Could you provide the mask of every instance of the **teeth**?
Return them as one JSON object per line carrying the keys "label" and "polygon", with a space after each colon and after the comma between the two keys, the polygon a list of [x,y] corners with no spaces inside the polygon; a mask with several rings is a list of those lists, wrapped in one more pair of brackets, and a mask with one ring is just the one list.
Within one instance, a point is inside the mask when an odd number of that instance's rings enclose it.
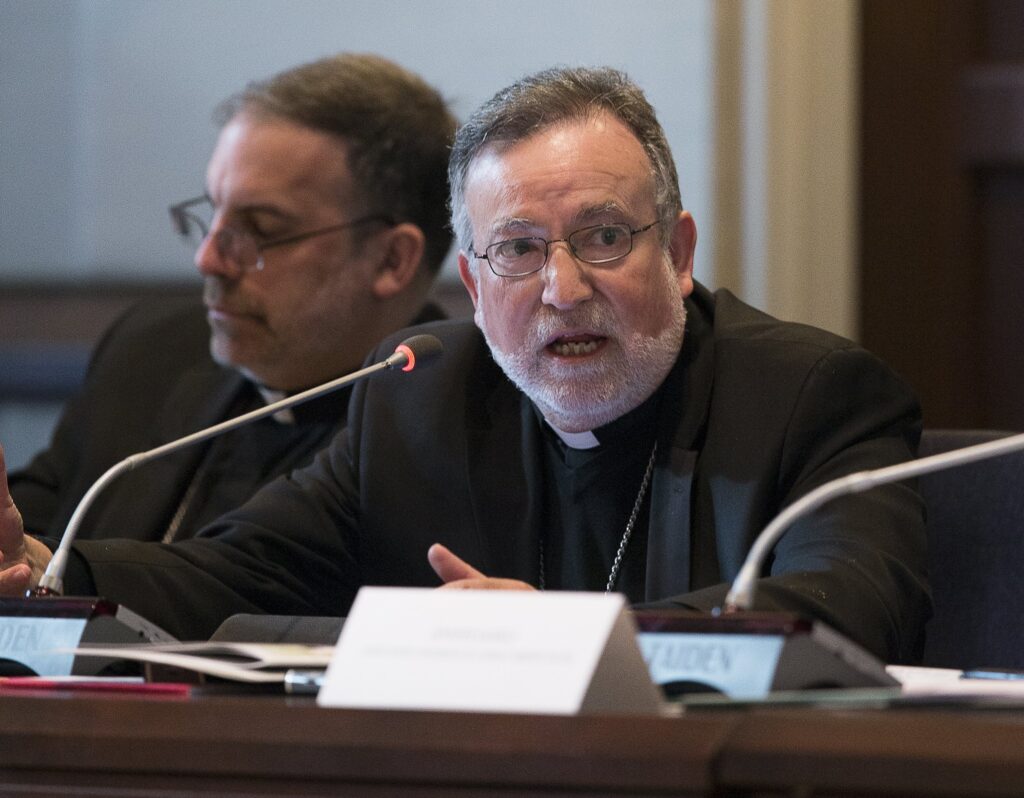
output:
{"label": "teeth", "polygon": [[598,346],[598,341],[591,341],[583,342],[556,342],[552,347],[555,353],[561,356],[577,356],[590,353],[596,350]]}

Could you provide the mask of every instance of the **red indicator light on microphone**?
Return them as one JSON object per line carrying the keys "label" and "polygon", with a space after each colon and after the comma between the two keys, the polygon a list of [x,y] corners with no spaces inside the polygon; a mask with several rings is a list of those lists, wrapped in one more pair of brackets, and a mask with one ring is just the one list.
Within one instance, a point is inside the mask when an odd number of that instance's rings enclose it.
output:
{"label": "red indicator light on microphone", "polygon": [[403,366],[401,370],[407,372],[412,371],[415,366],[415,355],[413,351],[410,347],[403,343],[396,347],[396,353],[400,353],[405,355],[407,359],[407,363]]}

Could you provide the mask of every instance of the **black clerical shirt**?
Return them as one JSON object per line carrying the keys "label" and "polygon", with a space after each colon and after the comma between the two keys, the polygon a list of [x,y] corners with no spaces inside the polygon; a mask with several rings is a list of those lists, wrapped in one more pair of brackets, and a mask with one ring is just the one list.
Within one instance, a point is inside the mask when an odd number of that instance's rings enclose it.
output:
{"label": "black clerical shirt", "polygon": [[[542,420],[545,444],[541,447],[545,478],[543,530],[540,530],[544,588],[548,589],[604,591],[629,518],[640,490],[656,437],[658,396],[658,391],[638,408],[593,432],[599,445],[590,449],[572,449]],[[650,499],[649,484],[624,554],[618,576],[611,590],[625,594],[631,603],[643,602],[645,593],[646,549]]]}

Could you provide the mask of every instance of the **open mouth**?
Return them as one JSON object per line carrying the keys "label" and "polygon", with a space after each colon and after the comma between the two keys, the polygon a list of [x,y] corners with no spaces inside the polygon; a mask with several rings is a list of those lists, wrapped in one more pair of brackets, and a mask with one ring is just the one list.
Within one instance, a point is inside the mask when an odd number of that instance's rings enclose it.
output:
{"label": "open mouth", "polygon": [[577,357],[589,355],[595,352],[604,345],[607,339],[603,337],[594,335],[573,335],[569,336],[561,336],[547,345],[547,350],[560,357]]}

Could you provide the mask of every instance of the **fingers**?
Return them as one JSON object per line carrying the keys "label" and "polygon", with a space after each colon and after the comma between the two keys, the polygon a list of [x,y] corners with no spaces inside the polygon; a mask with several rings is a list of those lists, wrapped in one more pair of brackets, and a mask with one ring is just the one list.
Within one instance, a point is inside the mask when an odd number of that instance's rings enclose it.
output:
{"label": "fingers", "polygon": [[[2,446],[0,446],[0,596],[11,596],[22,595],[30,587],[33,574],[33,569],[27,554],[21,516],[10,495],[8,487],[6,469]],[[48,552],[43,544],[38,545]]]}
{"label": "fingers", "polygon": [[427,554],[429,562],[442,581],[441,589],[470,590],[533,590],[534,588],[526,583],[518,580],[488,577],[454,554],[441,544],[433,544]]}
{"label": "fingers", "polygon": [[27,564],[17,564],[0,572],[0,596],[4,597],[23,596],[30,586],[31,570]]}
{"label": "fingers", "polygon": [[0,446],[0,551],[8,562],[14,563],[23,559],[25,555],[23,529],[21,516],[9,492],[5,463],[2,446]]}
{"label": "fingers", "polygon": [[490,578],[484,577],[455,580],[442,585],[437,589],[462,590],[506,590],[529,591],[535,590],[532,586],[522,581],[503,578]]}
{"label": "fingers", "polygon": [[26,535],[23,537],[27,561],[30,571],[29,587],[35,587],[45,572],[52,558],[53,554],[46,545],[31,536]]}
{"label": "fingers", "polygon": [[22,515],[18,512],[7,486],[7,465],[4,461],[3,454],[3,447],[0,445],[0,550],[9,556],[17,557],[22,551]]}
{"label": "fingers", "polygon": [[4,523],[6,519],[17,519],[19,530],[21,524],[19,515],[9,491],[4,453],[2,445],[0,445],[0,524]]}
{"label": "fingers", "polygon": [[9,491],[4,453],[2,445],[0,445],[0,509],[1,509],[13,503]]}
{"label": "fingers", "polygon": [[486,579],[485,575],[455,555],[443,545],[436,543],[429,548],[427,555],[428,561],[435,572],[444,583],[468,579]]}

